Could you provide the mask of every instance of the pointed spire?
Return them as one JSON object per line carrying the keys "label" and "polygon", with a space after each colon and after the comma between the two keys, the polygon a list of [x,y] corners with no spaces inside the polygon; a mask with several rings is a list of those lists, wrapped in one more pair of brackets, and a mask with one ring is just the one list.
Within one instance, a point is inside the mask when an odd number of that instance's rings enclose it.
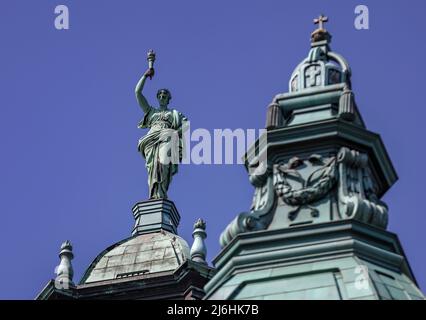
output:
{"label": "pointed spire", "polygon": [[55,280],[55,287],[58,289],[69,289],[70,286],[74,286],[73,279],[73,274],[74,274],[72,265],[71,261],[74,257],[73,252],[72,253],[73,248],[71,242],[68,240],[62,243],[60,253],[59,252],[60,263],[55,270],[57,276]]}
{"label": "pointed spire", "polygon": [[190,251],[191,260],[197,262],[204,264],[207,264],[206,259],[207,249],[204,240],[207,236],[205,229],[206,229],[206,222],[200,218],[201,219],[198,219],[194,225],[194,230],[192,236],[193,234],[194,241]]}

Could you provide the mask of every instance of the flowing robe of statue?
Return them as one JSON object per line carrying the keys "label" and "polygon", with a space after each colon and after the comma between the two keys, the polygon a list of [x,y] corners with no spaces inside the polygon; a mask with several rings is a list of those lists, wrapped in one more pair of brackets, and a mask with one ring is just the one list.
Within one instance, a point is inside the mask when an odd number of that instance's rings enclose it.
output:
{"label": "flowing robe of statue", "polygon": [[149,132],[139,140],[138,147],[138,151],[141,152],[146,161],[146,166],[148,173],[148,181],[150,198],[167,198],[167,191],[173,175],[177,173],[178,169],[178,163],[182,158],[182,151],[181,134],[184,123],[187,119],[183,114],[173,109],[162,110],[151,107],[140,122],[138,128],[150,128]]}
{"label": "flowing robe of statue", "polygon": [[154,69],[155,53],[150,49],[147,59],[149,63],[148,69],[143,75],[137,84],[135,90],[136,98],[145,115],[138,125],[139,128],[150,128],[149,132],[139,140],[138,149],[146,160],[146,166],[148,174],[149,195],[150,199],[166,199],[168,188],[174,174],[176,174],[178,169],[178,164],[182,158],[182,131],[184,131],[186,119],[183,114],[174,109],[168,109],[168,105],[172,95],[168,89],[160,89],[157,93],[157,97],[159,104],[159,108],[155,108],[149,105],[142,92],[146,79],[154,77]]}

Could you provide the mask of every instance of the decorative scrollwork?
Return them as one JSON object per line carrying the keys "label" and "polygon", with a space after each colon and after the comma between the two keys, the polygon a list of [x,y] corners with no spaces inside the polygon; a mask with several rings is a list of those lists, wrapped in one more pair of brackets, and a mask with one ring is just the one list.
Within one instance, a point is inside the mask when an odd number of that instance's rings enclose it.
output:
{"label": "decorative scrollwork", "polygon": [[[306,159],[294,157],[284,164],[275,164],[261,175],[250,175],[250,181],[256,188],[251,211],[241,213],[232,221],[221,235],[220,242],[223,247],[240,233],[263,230],[271,227],[284,226],[288,227],[292,224],[286,224],[279,220],[274,220],[279,204],[277,199],[281,199],[287,207],[288,219],[295,223],[300,221],[294,221],[302,208],[309,209],[312,217],[319,217],[320,211],[325,214],[319,221],[327,221],[345,219],[352,219],[364,222],[385,229],[388,221],[388,210],[386,204],[377,197],[377,189],[370,170],[368,156],[358,151],[342,147],[336,155],[325,159],[320,155],[314,154]],[[320,201],[328,197],[330,203],[335,203],[332,207],[336,209],[336,214],[332,214],[330,210],[321,205]]]}
{"label": "decorative scrollwork", "polygon": [[269,176],[265,175],[266,179],[264,185],[256,188],[256,195],[260,192],[264,193],[265,199],[260,204],[255,194],[254,203],[250,212],[242,212],[232,221],[222,233],[220,237],[220,243],[222,247],[226,246],[231,240],[239,234],[244,232],[262,230],[266,229],[271,222],[276,204],[276,194],[274,191],[272,173]]}
{"label": "decorative scrollwork", "polygon": [[345,219],[355,219],[382,228],[386,228],[388,221],[388,209],[386,204],[377,197],[377,192],[372,180],[371,174],[368,169],[368,155],[343,147],[339,152],[337,160],[339,169],[339,187],[338,191],[339,205],[339,211],[343,214]]}

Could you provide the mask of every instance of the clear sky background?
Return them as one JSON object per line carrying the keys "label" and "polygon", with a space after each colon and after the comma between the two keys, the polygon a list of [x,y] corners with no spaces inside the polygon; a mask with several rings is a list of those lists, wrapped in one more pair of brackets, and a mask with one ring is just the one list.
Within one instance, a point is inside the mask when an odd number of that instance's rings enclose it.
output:
{"label": "clear sky background", "polygon": [[[0,5],[0,134],[1,143],[0,174],[0,299],[32,299],[54,275],[60,244],[68,238],[73,242],[75,255],[74,264],[76,283],[97,255],[108,246],[130,235],[134,220],[131,214],[133,204],[147,197],[147,181],[143,158],[137,152],[137,141],[145,132],[135,127],[143,115],[134,97],[134,86],[146,67],[146,51],[152,47],[157,51],[156,76],[146,83],[145,94],[154,105],[156,89],[168,87],[173,95],[171,106],[183,112],[190,119],[192,128],[264,128],[267,105],[275,94],[287,92],[290,73],[308,53],[310,32],[315,28],[311,20],[323,12],[331,18],[326,28],[333,34],[332,49],[346,57],[353,71],[353,85],[358,104],[369,129],[380,133],[400,178],[384,197],[390,208],[389,230],[398,234],[421,288],[426,289],[425,148],[425,22],[426,1],[263,1],[187,0],[173,1],[99,0],[83,1],[1,0]],[[218,235],[237,214],[250,208],[253,190],[242,165],[181,165],[168,193],[182,216],[179,234],[191,244],[192,223],[200,216],[207,221],[209,261],[219,253]],[[54,7],[60,4],[68,5],[70,12],[70,30],[60,32],[54,28]],[[370,29],[359,31],[354,28],[354,7],[364,3],[370,8]]]}

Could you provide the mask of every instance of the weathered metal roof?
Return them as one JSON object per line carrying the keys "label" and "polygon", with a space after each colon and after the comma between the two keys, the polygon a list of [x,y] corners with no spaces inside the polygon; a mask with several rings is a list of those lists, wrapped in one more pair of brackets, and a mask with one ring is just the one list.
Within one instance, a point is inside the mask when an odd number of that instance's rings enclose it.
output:
{"label": "weathered metal roof", "polygon": [[143,234],[127,239],[112,246],[101,253],[94,261],[87,270],[80,283],[81,284],[124,278],[144,274],[150,274],[160,272],[172,271],[179,267],[185,260],[189,259],[189,248],[187,242],[180,237],[172,233],[163,230],[153,233]]}

